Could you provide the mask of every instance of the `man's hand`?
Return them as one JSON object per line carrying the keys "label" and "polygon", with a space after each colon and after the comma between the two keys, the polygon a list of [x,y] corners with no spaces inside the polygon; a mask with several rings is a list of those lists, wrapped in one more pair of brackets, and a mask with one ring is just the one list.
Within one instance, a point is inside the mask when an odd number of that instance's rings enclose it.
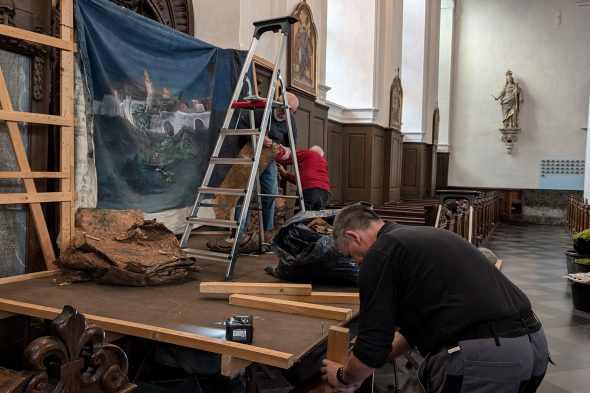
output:
{"label": "man's hand", "polygon": [[282,146],[281,144],[281,147],[284,151],[283,155],[281,159],[284,160],[286,160],[290,158],[291,156],[291,149],[288,147]]}
{"label": "man's hand", "polygon": [[263,145],[269,147],[270,145],[271,147],[273,142],[272,139],[267,136],[265,136],[263,141]]}
{"label": "man's hand", "polygon": [[277,169],[281,177],[285,177],[288,172],[287,171],[282,165],[277,163],[277,165],[276,163]]}
{"label": "man's hand", "polygon": [[332,386],[335,392],[342,393],[351,393],[355,391],[359,388],[362,383],[362,381],[359,383],[344,385],[339,382],[337,378],[336,374],[339,368],[344,366],[342,364],[325,359],[322,361],[322,365],[321,371],[322,375],[322,379]]}

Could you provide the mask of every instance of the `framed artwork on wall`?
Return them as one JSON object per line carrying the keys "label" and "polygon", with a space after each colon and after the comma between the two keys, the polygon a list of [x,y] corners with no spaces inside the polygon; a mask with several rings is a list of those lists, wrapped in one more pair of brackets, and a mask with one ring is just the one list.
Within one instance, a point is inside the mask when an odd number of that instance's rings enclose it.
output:
{"label": "framed artwork on wall", "polygon": [[292,88],[316,97],[317,93],[317,31],[309,5],[304,0],[297,5],[292,15],[300,21],[294,24],[291,29],[288,42],[288,85]]}

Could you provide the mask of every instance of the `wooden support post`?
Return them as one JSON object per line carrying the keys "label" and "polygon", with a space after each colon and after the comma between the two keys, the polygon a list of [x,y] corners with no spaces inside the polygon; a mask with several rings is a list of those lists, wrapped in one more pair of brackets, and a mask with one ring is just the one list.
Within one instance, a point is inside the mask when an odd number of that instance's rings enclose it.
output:
{"label": "wooden support post", "polygon": [[[56,257],[53,248],[41,206],[39,202],[29,204],[29,205],[46,265],[48,270],[56,269],[55,262]],[[20,171],[29,172],[31,171],[26,152],[18,126],[16,122],[8,121],[6,123],[18,166]],[[7,111],[13,111],[13,108],[2,70],[0,70],[0,109]],[[35,184],[33,179],[23,179],[23,181],[26,193],[34,197],[38,195]]]}
{"label": "wooden support post", "polygon": [[323,318],[339,320],[343,321],[352,318],[352,309],[298,302],[254,296],[238,294],[230,295],[229,303],[233,305],[281,312]]}
{"label": "wooden support post", "polygon": [[[60,180],[60,191],[71,194],[71,201],[60,203],[60,249],[62,253],[69,248],[74,235],[74,203],[75,199],[74,168],[74,131],[73,126],[61,126],[60,171],[64,173],[69,174],[69,178]],[[74,87],[74,53],[71,51],[61,51],[60,97],[60,110],[62,118],[74,118],[74,113],[73,93]],[[74,39],[73,0],[60,0],[60,17],[61,22],[60,31],[60,35],[62,40],[73,43]]]}
{"label": "wooden support post", "polygon": [[232,379],[242,373],[246,368],[252,364],[252,362],[247,360],[242,359],[227,355],[222,355],[221,360],[221,375],[228,378]]}
{"label": "wooden support post", "polygon": [[[348,358],[348,349],[350,338],[349,330],[350,329],[336,326],[332,326],[329,330],[328,335],[327,358],[329,360],[340,363],[344,365]],[[333,390],[329,384],[324,382],[323,385],[323,389],[320,389],[320,392],[327,393],[332,393]]]}
{"label": "wooden support post", "polygon": [[267,283],[255,283],[233,282],[202,282],[200,285],[200,293],[221,294],[273,294],[296,295],[310,295],[312,292],[312,286],[308,284]]}

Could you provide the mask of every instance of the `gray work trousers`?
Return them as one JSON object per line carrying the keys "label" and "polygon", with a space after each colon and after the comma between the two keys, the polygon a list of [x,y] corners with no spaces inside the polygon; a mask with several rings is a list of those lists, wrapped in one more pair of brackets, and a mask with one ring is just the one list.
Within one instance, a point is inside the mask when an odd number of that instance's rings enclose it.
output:
{"label": "gray work trousers", "polygon": [[549,353],[546,339],[542,328],[537,332],[513,338],[488,338],[459,341],[457,347],[444,349],[427,357],[421,365],[419,371],[420,381],[426,393],[532,393],[536,391],[545,374],[549,358]]}

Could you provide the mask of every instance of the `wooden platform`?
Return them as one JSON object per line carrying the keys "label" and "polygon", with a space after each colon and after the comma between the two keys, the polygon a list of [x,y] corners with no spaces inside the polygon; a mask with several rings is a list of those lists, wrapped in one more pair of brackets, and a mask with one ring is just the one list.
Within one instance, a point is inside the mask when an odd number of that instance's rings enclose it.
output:
{"label": "wooden platform", "polygon": [[[203,271],[195,274],[195,278],[183,284],[144,288],[101,285],[93,283],[80,283],[64,286],[54,285],[51,273],[28,275],[0,280],[0,310],[50,319],[59,313],[63,305],[69,304],[85,314],[87,319],[112,332],[142,337],[204,350],[250,361],[287,368],[326,338],[329,327],[344,325],[346,321],[294,315],[229,305],[227,295],[200,294],[199,287],[200,281],[218,281],[223,278],[227,265],[204,261],[199,263]],[[260,256],[243,256],[239,259],[234,277],[235,281],[252,282],[281,282],[264,272],[264,268],[277,263],[274,253]],[[225,329],[221,322],[233,315],[254,315],[254,339],[251,346],[225,341]],[[352,288],[314,287],[314,290],[356,291]],[[353,317],[358,313],[358,304],[346,305],[353,310]],[[297,336],[297,340],[286,339]]]}

